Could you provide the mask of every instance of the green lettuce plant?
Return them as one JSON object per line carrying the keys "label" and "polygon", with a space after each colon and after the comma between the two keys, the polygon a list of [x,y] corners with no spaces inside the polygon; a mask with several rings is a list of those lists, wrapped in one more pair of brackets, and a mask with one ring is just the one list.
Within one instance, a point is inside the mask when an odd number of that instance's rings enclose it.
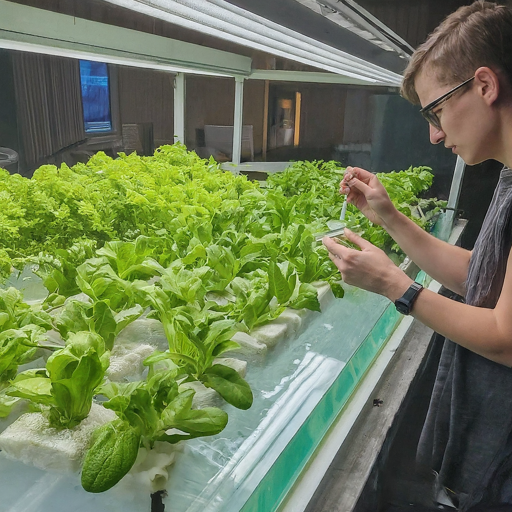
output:
{"label": "green lettuce plant", "polygon": [[180,390],[175,379],[176,372],[166,370],[154,371],[146,382],[118,383],[108,383],[97,391],[109,399],[102,404],[116,413],[118,419],[99,428],[95,433],[93,443],[86,455],[82,469],[81,482],[86,491],[96,493],[107,490],[120,481],[134,465],[140,445],[150,450],[158,440],[176,444],[179,441],[218,434],[224,429],[228,420],[227,414],[219,408],[211,407],[200,409],[192,409],[193,390]]}
{"label": "green lettuce plant", "polygon": [[74,427],[87,417],[91,408],[95,390],[103,381],[105,372],[109,365],[109,351],[105,350],[105,344],[102,337],[97,334],[89,332],[79,332],[70,336],[64,348],[55,351],[48,359],[45,369],[28,370],[20,373],[11,381],[7,395],[28,400],[39,407],[47,416],[51,427],[61,429]]}

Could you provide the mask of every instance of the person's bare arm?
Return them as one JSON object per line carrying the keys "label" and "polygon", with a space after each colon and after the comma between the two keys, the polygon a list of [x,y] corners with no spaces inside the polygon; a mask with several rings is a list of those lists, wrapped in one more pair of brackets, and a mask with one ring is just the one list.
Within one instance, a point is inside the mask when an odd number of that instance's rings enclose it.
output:
{"label": "person's bare arm", "polygon": [[347,193],[347,201],[359,208],[368,219],[384,228],[403,250],[418,266],[432,277],[449,289],[461,295],[465,293],[464,285],[467,277],[471,252],[449,244],[434,237],[422,229],[395,208],[383,186],[375,175],[362,169],[348,167],[344,178],[340,185],[340,193]]}
{"label": "person's bare arm", "polygon": [[[504,284],[496,307],[491,309],[472,306],[451,300],[426,289],[422,290],[415,301],[411,314],[423,323],[439,333],[466,348],[486,358],[501,364],[512,367],[512,282],[512,256],[509,256]],[[340,271],[345,282],[385,296],[393,302],[403,295],[413,281],[387,258],[385,253],[357,235],[347,230],[347,238],[361,247],[361,251],[347,248],[328,238],[324,238],[323,242],[329,251],[332,260]]]}
{"label": "person's bare arm", "polygon": [[471,252],[438,239],[425,231],[401,213],[395,210],[396,214],[384,227],[405,253],[423,270],[429,275],[447,288],[463,296],[465,295],[465,282],[467,278]]}

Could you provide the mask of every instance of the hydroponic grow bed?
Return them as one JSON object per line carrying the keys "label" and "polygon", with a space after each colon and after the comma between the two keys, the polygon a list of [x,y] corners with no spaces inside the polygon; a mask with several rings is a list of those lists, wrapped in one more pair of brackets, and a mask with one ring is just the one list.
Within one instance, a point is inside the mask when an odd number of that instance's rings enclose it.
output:
{"label": "hydroponic grow bed", "polygon": [[[205,511],[274,510],[307,461],[400,318],[385,298],[345,286],[345,299],[335,301],[333,293],[344,293],[336,281],[340,274],[314,243],[313,230],[323,229],[340,213],[341,201],[335,192],[341,171],[332,162],[320,167],[305,162],[295,170],[272,179],[273,188],[264,193],[246,181],[219,175],[211,162],[200,161],[180,147],[162,148],[153,158],[141,159],[133,155],[114,161],[98,154],[87,166],[61,170],[75,186],[71,195],[59,170],[45,166],[30,184],[19,177],[27,209],[19,212],[6,241],[6,248],[20,228],[34,236],[20,239],[26,250],[48,250],[48,240],[41,231],[51,225],[50,252],[37,259],[46,265],[54,248],[66,262],[49,282],[52,294],[45,305],[44,323],[61,344],[84,330],[84,317],[75,316],[75,302],[101,312],[136,317],[152,308],[160,318],[136,320],[111,341],[112,357],[118,345],[129,360],[142,344],[171,353],[185,366],[193,358],[179,348],[171,348],[176,331],[164,330],[166,313],[186,315],[189,282],[205,288],[204,271],[220,276],[211,289],[219,300],[229,300],[222,294],[237,278],[238,288],[230,289],[231,304],[217,303],[213,318],[237,312],[233,305],[244,292],[237,274],[257,276],[250,289],[257,292],[263,280],[267,310],[254,311],[262,321],[255,322],[250,310],[236,321],[250,333],[237,337],[242,349],[221,355],[244,359],[255,402],[245,411],[221,402],[230,419],[226,428],[213,437],[188,440],[173,450],[174,464],[156,462],[140,472],[159,476],[160,484],[168,478],[164,500],[167,510],[184,512]],[[44,460],[52,452],[38,451],[36,436],[20,437],[15,451],[2,446],[6,453],[29,464],[1,456],[2,510],[51,512],[63,510],[148,511],[151,490],[130,473],[109,491],[98,494],[87,493],[82,487],[77,469],[52,472]],[[410,204],[418,180],[423,191],[430,175],[421,168],[382,177],[400,197],[400,206],[413,216],[413,208],[418,208],[425,226],[427,221],[419,205]],[[5,284],[23,290],[25,302],[38,303],[47,295],[39,279],[27,269],[17,278],[13,277]],[[86,243],[77,271],[62,244],[84,234],[103,244],[97,253]],[[363,230],[372,241],[393,250],[388,236],[353,211],[347,221],[350,227]],[[103,315],[87,318],[86,329],[110,339],[115,331],[112,326],[103,332]],[[29,383],[49,385],[50,371],[28,375]],[[123,380],[141,380],[143,355]],[[4,177],[13,205],[20,184]],[[3,429],[19,415],[19,410],[0,423],[0,430],[12,434],[13,428]],[[66,313],[66,332],[59,318],[51,320],[46,311]],[[150,293],[152,301],[132,302],[134,292]],[[194,385],[206,375],[206,369],[195,373],[185,370]],[[38,197],[34,215],[23,217],[33,202],[30,197]],[[32,388],[30,397],[49,397],[51,408],[55,399]],[[218,406],[215,396],[208,395],[206,406]],[[11,375],[2,389],[12,385],[22,399]],[[66,302],[80,290],[82,300]],[[29,367],[43,367],[45,360],[31,362]],[[114,283],[122,288],[106,288],[100,283]],[[225,191],[217,189],[220,181],[227,183]],[[159,262],[150,257],[158,247]],[[241,381],[231,372],[234,387]],[[74,426],[53,433],[69,433]],[[9,253],[0,254],[9,265]],[[207,338],[195,341],[207,347]],[[313,284],[315,274],[324,279]],[[241,198],[249,202],[243,211]],[[322,312],[318,311],[316,288]],[[195,270],[195,282],[188,279]]]}
{"label": "hydroponic grow bed", "polygon": [[[396,312],[383,297],[347,286],[345,299],[326,302],[322,313],[309,312],[297,336],[283,339],[265,354],[246,356],[249,366],[247,377],[254,394],[254,405],[246,412],[227,405],[230,423],[222,433],[210,438],[187,441],[170,470],[165,503],[167,511],[178,512],[261,510],[272,510],[297,476],[356,385],[400,319]],[[103,511],[141,512],[150,509],[150,496],[139,488],[121,484],[106,492],[98,495],[87,493],[80,485],[79,474],[64,474],[42,470],[0,457],[0,480],[2,484],[1,510],[13,511],[63,512],[73,508],[84,512]],[[37,297],[39,293],[31,278],[17,283]]]}

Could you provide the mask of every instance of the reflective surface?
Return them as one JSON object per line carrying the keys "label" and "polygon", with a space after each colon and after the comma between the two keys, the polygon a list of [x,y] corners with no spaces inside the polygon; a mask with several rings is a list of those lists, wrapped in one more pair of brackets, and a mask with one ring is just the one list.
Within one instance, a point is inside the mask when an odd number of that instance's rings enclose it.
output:
{"label": "reflective surface", "polygon": [[[229,424],[218,436],[187,442],[170,470],[170,479],[167,487],[166,510],[177,512],[241,510],[247,501],[246,510],[254,510],[255,501],[260,502],[259,510],[270,511],[304,464],[384,341],[397,319],[394,309],[389,312],[387,299],[347,286],[345,299],[329,301],[322,313],[309,313],[298,336],[284,340],[264,354],[247,357],[248,365],[247,379],[254,391],[255,399],[251,410],[243,411],[228,406]],[[78,474],[61,474],[46,472],[0,457],[0,478],[2,493],[2,510],[15,511],[59,512],[69,509],[69,504],[81,511],[149,511],[150,499],[145,490],[121,484],[101,495],[87,494],[81,487]],[[25,289],[26,299],[42,298],[37,279],[25,272],[21,280],[9,283]]]}

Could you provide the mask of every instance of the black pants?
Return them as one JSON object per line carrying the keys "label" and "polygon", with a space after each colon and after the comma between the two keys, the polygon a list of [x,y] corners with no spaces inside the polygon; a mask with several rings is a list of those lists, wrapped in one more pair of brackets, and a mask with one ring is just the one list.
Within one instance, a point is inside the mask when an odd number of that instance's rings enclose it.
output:
{"label": "black pants", "polygon": [[[410,506],[391,506],[388,508],[386,508],[384,512],[448,512],[450,511],[455,512],[455,509],[447,507],[435,508],[437,507],[427,507],[415,505]],[[478,505],[468,510],[467,512],[512,512],[512,504],[504,504],[502,505]]]}

